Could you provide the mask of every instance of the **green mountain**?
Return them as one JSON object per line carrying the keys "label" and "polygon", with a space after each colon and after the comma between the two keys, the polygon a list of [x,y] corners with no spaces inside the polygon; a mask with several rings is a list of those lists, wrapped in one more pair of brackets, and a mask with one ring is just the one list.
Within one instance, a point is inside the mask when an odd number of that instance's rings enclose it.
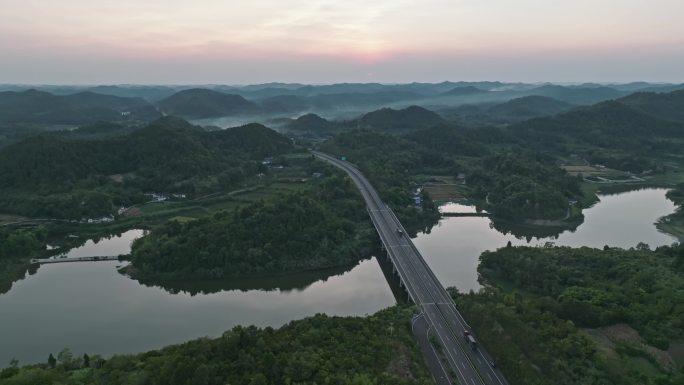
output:
{"label": "green mountain", "polygon": [[265,113],[297,113],[301,111],[306,111],[311,108],[309,98],[305,96],[285,94],[271,97],[261,100],[260,103]]}
{"label": "green mountain", "polygon": [[397,90],[392,91],[337,93],[330,94],[326,93],[308,96],[287,94],[266,98],[260,101],[264,111],[268,113],[284,113],[317,111],[338,111],[344,109],[360,109],[367,110],[398,102],[414,101],[424,98],[424,96],[412,92]]}
{"label": "green mountain", "polygon": [[589,107],[578,108],[556,116],[533,119],[522,123],[517,127],[535,131],[563,133],[575,137],[580,140],[593,141],[598,137],[618,140],[633,137],[651,136],[655,134],[665,136],[679,136],[684,134],[683,124],[663,119],[641,111],[636,107],[630,106],[619,100],[603,102]]}
{"label": "green mountain", "polygon": [[679,90],[667,93],[639,92],[617,100],[621,103],[631,107],[638,111],[663,119],[678,122],[684,122],[684,90]]}
{"label": "green mountain", "polygon": [[101,94],[125,97],[139,97],[149,101],[154,102],[170,96],[178,91],[176,88],[167,86],[154,86],[150,85],[130,86],[101,85],[86,89],[89,91]]}
{"label": "green mountain", "polygon": [[84,92],[68,95],[55,95],[45,92],[33,90],[19,92],[0,92],[0,122],[5,123],[63,124],[86,124],[98,121],[151,121],[162,115],[149,103],[142,99],[105,95],[89,92]]}
{"label": "green mountain", "polygon": [[[225,130],[209,132],[176,118],[161,118],[145,127],[128,134],[96,139],[75,139],[55,134],[43,134],[31,137],[0,150],[0,211],[31,215],[45,215],[73,218],[111,213],[115,205],[125,205],[142,192],[173,192],[189,194],[233,186],[247,176],[259,172],[263,158],[288,152],[293,148],[289,139],[259,124],[252,124]],[[89,198],[97,201],[89,206]]]}
{"label": "green mountain", "polygon": [[580,107],[559,115],[532,119],[512,126],[510,132],[512,138],[521,145],[538,149],[547,152],[576,153],[593,163],[599,163],[615,169],[634,172],[641,172],[654,169],[657,164],[647,160],[670,155],[678,157],[684,144],[684,124],[681,111],[684,107],[681,90],[667,94],[640,93],[612,101],[608,101],[587,107]]}
{"label": "green mountain", "polygon": [[326,132],[334,128],[335,124],[313,113],[309,113],[301,116],[293,120],[285,126],[287,129],[302,132],[313,132],[311,133],[320,132]]}
{"label": "green mountain", "polygon": [[260,112],[260,106],[238,95],[227,94],[207,89],[197,89],[183,90],[173,95],[158,102],[158,106],[167,114],[188,118],[205,118],[248,114]]}
{"label": "green mountain", "polygon": [[490,152],[481,140],[482,135],[480,131],[464,128],[456,125],[441,123],[426,129],[410,132],[403,137],[422,146],[430,152],[435,152],[455,154],[466,156],[480,156],[488,154]]}
{"label": "green mountain", "polygon": [[519,122],[532,118],[553,115],[568,111],[575,107],[574,105],[544,96],[533,95],[512,99],[502,103],[494,104],[489,103],[485,104],[468,104],[439,109],[437,112],[446,119],[455,121],[472,126],[479,126],[492,124],[497,125],[507,124]]}
{"label": "green mountain", "polygon": [[132,250],[133,277],[145,278],[243,278],[253,276],[266,276],[343,266],[356,262],[372,249],[373,232],[363,209],[363,204],[350,180],[340,176],[324,180],[302,191],[277,197],[266,202],[262,201],[232,212],[225,212],[184,224],[173,221],[154,231],[149,236],[134,243]]}
{"label": "green mountain", "polygon": [[55,133],[71,138],[102,138],[126,134],[142,128],[138,126],[130,126],[115,122],[100,121],[90,124],[82,125],[75,129],[69,130],[58,131]]}
{"label": "green mountain", "polygon": [[381,130],[400,131],[406,131],[427,128],[443,122],[443,120],[437,113],[418,106],[411,106],[404,109],[398,110],[390,108],[384,108],[366,114],[360,117],[358,121],[358,125],[363,128],[368,128]]}
{"label": "green mountain", "polygon": [[489,91],[482,90],[473,86],[467,86],[463,87],[456,87],[448,91],[441,94],[441,95],[446,96],[463,96],[474,95],[488,92]]}
{"label": "green mountain", "polygon": [[567,111],[575,107],[571,104],[567,103],[549,97],[541,96],[528,96],[510,100],[504,103],[495,105],[487,109],[486,113],[500,118],[512,120],[522,120],[540,116],[553,115]]}
{"label": "green mountain", "polygon": [[529,96],[533,95],[550,97],[568,103],[582,105],[588,105],[611,99],[616,99],[626,95],[630,92],[620,91],[606,86],[592,87],[572,87],[556,85],[546,85],[527,90],[521,94]]}

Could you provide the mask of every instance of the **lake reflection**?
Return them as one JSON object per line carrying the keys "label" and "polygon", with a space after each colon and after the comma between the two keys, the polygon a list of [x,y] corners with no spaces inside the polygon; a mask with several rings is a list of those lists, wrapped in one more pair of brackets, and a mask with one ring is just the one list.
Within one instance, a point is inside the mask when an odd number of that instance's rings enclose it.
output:
{"label": "lake reflection", "polygon": [[599,195],[600,201],[592,207],[583,211],[585,219],[575,230],[565,230],[558,235],[548,236],[548,229],[540,229],[535,238],[533,230],[527,229],[529,236],[519,238],[513,235],[519,232],[504,234],[495,229],[490,219],[485,217],[455,217],[443,218],[438,225],[433,227],[429,234],[421,233],[413,240],[443,285],[456,287],[462,291],[476,290],[480,288],[477,278],[477,266],[479,262],[479,255],[486,250],[493,250],[506,245],[509,240],[514,245],[542,245],[547,242],[574,247],[585,246],[601,248],[605,245],[627,248],[636,246],[638,242],[644,242],[652,246],[668,245],[678,240],[674,237],[660,232],[655,228],[655,223],[660,217],[673,213],[676,207],[666,196],[667,189],[650,188],[609,195]]}
{"label": "lake reflection", "polygon": [[[290,321],[319,313],[335,315],[361,315],[370,314],[394,304],[395,298],[376,259],[371,258],[352,267],[271,279],[267,290],[248,289],[244,287],[226,290],[226,286],[169,286],[165,288],[142,285],[117,271],[118,261],[53,264],[41,266],[38,273],[16,283],[8,293],[0,296],[0,367],[5,367],[14,356],[23,364],[45,361],[50,353],[54,354],[69,346],[75,354],[99,354],[132,353],[153,349],[203,336],[218,336],[235,325],[280,326]],[[109,244],[117,255],[123,250],[114,246],[122,238]],[[78,252],[90,255],[85,251],[96,244],[88,243]],[[124,238],[130,237],[134,238],[135,233],[124,233]],[[251,282],[250,286],[258,286],[258,282]]]}
{"label": "lake reflection", "polygon": [[[388,284],[385,275],[391,274],[383,260],[384,273],[376,259],[372,258],[350,267],[269,279],[222,282],[149,283],[145,286],[117,271],[118,261],[55,264],[41,266],[37,273],[15,283],[8,293],[0,296],[0,367],[5,367],[14,356],[23,364],[44,362],[50,354],[69,346],[77,354],[110,354],[140,352],[204,336],[216,336],[236,325],[279,326],[290,321],[319,313],[339,315],[361,315],[373,313],[395,303],[394,290],[398,298],[404,295]],[[560,245],[601,247],[605,245],[631,247],[642,241],[654,246],[674,243],[675,237],[658,232],[653,224],[657,219],[674,211],[675,205],[665,198],[666,189],[648,189],[612,195],[602,195],[598,204],[584,211],[585,221],[574,231],[566,231],[555,237],[520,238],[496,231],[487,217],[446,217],[428,234],[419,234],[414,241],[442,283],[465,291],[479,288],[476,271],[480,252],[504,246],[509,241],[516,245],[541,245],[550,241]],[[133,230],[117,237],[91,242],[69,252],[67,256],[117,255],[127,253],[132,240],[142,235],[141,230]],[[456,210],[464,207],[448,206],[445,210]]]}

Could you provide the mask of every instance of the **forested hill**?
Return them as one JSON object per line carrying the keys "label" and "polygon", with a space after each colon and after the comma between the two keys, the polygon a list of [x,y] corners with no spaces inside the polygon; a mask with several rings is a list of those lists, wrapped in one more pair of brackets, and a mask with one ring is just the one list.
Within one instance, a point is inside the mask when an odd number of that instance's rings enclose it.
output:
{"label": "forested hill", "polygon": [[31,216],[43,216],[77,219],[110,214],[119,206],[127,206],[141,200],[143,192],[157,192],[190,194],[234,187],[246,177],[260,172],[263,158],[292,151],[293,145],[289,139],[259,124],[252,124],[227,130],[207,131],[179,119],[166,117],[132,133],[101,139],[73,139],[54,134],[41,134],[0,149],[0,211]]}
{"label": "forested hill", "polygon": [[568,111],[574,107],[572,104],[567,103],[548,97],[547,96],[529,96],[513,99],[503,103],[495,105],[487,109],[485,113],[499,117],[506,118],[513,120],[524,118],[529,118],[539,116],[552,115]]}
{"label": "forested hill", "polygon": [[[604,147],[627,148],[641,147],[645,145],[662,145],[663,138],[684,138],[684,132],[684,99],[684,91],[675,91],[667,94],[647,93],[640,93],[612,101],[603,102],[592,106],[578,108],[568,112],[551,117],[535,118],[511,127],[517,133],[529,133],[524,138],[534,142],[535,136],[542,137],[559,136]],[[551,139],[558,142],[557,138]]]}
{"label": "forested hill", "polygon": [[457,303],[472,327],[492,353],[511,384],[568,385],[591,384],[628,385],[678,385],[684,383],[684,320],[684,247],[677,245],[659,247],[652,252],[646,244],[628,250],[606,247],[602,250],[587,248],[551,247],[509,247],[481,254],[478,271],[482,280],[487,284],[482,292],[456,296]]}
{"label": "forested hill", "polygon": [[573,104],[591,104],[624,96],[629,92],[620,91],[610,87],[602,86],[591,87],[565,86],[555,85],[549,84],[521,92],[527,96],[534,95],[550,97],[561,101]]}
{"label": "forested hill", "polygon": [[0,122],[5,123],[65,124],[85,124],[103,120],[108,121],[151,121],[162,115],[148,102],[140,98],[133,98],[99,94],[91,92],[84,92],[68,95],[55,95],[46,92],[34,90],[28,90],[21,92],[0,92]]}
{"label": "forested hill", "polygon": [[232,212],[220,212],[211,217],[182,224],[172,221],[133,243],[131,274],[135,277],[150,279],[230,278],[274,275],[350,265],[366,256],[372,246],[375,235],[363,208],[363,201],[349,179],[338,176],[328,178],[304,191],[285,195],[266,202],[259,202]]}
{"label": "forested hill", "polygon": [[179,119],[163,118],[131,134],[99,140],[72,140],[56,135],[45,134],[25,139],[0,151],[0,187],[29,187],[51,184],[57,186],[92,176],[133,173],[156,174],[160,177],[204,175],[216,172],[240,159],[260,159],[266,156],[282,153],[292,148],[290,140],[259,124],[253,124],[226,130],[208,132]]}
{"label": "forested hill", "polygon": [[168,114],[189,118],[204,118],[256,113],[260,111],[260,106],[247,100],[240,95],[227,94],[213,90],[196,88],[196,89],[183,90],[158,102],[159,107]]}
{"label": "forested hill", "polygon": [[389,108],[385,108],[368,113],[359,118],[359,127],[392,131],[403,131],[427,128],[443,122],[442,118],[434,112],[418,106],[412,106],[400,110],[396,110]]}
{"label": "forested hill", "polygon": [[679,122],[684,122],[684,90],[680,90],[667,93],[638,92],[618,100],[621,103],[629,106],[639,111],[662,119]]}
{"label": "forested hill", "polygon": [[297,118],[293,120],[287,124],[287,128],[291,130],[304,132],[311,131],[313,132],[318,131],[324,131],[329,129],[333,124],[329,121],[323,118],[318,115],[312,113],[308,113]]}

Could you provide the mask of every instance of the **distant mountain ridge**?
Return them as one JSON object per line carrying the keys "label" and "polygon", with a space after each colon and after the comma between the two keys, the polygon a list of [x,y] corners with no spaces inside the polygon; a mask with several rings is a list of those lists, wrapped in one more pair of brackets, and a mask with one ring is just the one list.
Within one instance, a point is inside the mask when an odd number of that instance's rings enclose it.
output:
{"label": "distant mountain ridge", "polygon": [[393,131],[421,129],[431,127],[444,121],[438,114],[434,112],[419,106],[411,106],[404,109],[398,110],[390,108],[384,108],[365,114],[358,119],[358,125],[362,128],[368,128]]}
{"label": "distant mountain ridge", "polygon": [[537,117],[553,115],[571,110],[575,105],[544,96],[533,95],[512,99],[502,103],[475,105],[463,105],[451,108],[443,109],[436,111],[446,118],[467,123],[471,125],[502,124],[507,124],[514,123]]}
{"label": "distant mountain ridge", "polygon": [[617,100],[621,103],[631,107],[637,110],[662,119],[680,122],[684,122],[684,89],[666,93],[638,92]]}
{"label": "distant mountain ridge", "polygon": [[84,178],[92,174],[114,174],[131,172],[141,167],[150,168],[158,167],[174,169],[174,164],[184,169],[190,168],[199,172],[208,172],[215,168],[211,163],[211,157],[226,157],[221,152],[231,149],[231,156],[246,153],[257,158],[289,150],[291,146],[289,139],[262,125],[252,124],[219,131],[208,132],[179,118],[165,117],[131,133],[110,138],[91,140],[72,140],[56,134],[43,134],[31,137],[0,150],[0,174],[2,181],[1,187],[13,187],[28,183],[55,182]]}
{"label": "distant mountain ridge", "polygon": [[[663,92],[684,88],[681,84],[656,84],[641,82],[622,84],[606,84],[590,83],[571,85],[510,83],[491,81],[468,82],[415,83],[397,84],[365,83],[345,83],[322,85],[308,85],[293,83],[270,83],[244,86],[222,85],[206,85],[196,89],[186,86],[149,86],[127,85],[105,86],[40,86],[38,90],[25,90],[20,86],[0,85],[0,90],[5,89],[10,91],[0,92],[0,125],[20,123],[39,125],[76,125],[91,124],[98,121],[147,123],[165,114],[191,119],[230,117],[252,117],[264,123],[269,118],[290,118],[304,114],[313,113],[342,120],[382,108],[402,109],[415,104],[434,111],[445,112],[444,117],[459,116],[471,117],[486,114],[496,115],[491,119],[476,118],[474,122],[504,124],[565,111],[567,106],[559,105],[554,107],[540,99],[520,99],[527,97],[543,97],[555,99],[560,103],[576,105],[589,105],[604,101],[617,99],[644,90]],[[495,104],[503,106],[489,110]]]}
{"label": "distant mountain ridge", "polygon": [[456,87],[446,92],[440,94],[440,95],[451,96],[464,96],[484,93],[488,92],[488,91],[477,88],[473,86],[467,86],[463,87]]}
{"label": "distant mountain ridge", "polygon": [[567,112],[550,117],[536,118],[520,123],[512,128],[516,130],[532,133],[539,132],[571,133],[579,139],[589,141],[595,144],[604,141],[625,141],[632,140],[634,145],[644,140],[652,140],[654,135],[661,137],[684,138],[684,94],[684,90],[664,94],[656,93],[637,93],[619,99],[602,102],[591,106],[579,107]]}
{"label": "distant mountain ridge", "polygon": [[257,104],[249,101],[240,95],[227,94],[213,90],[196,88],[180,91],[158,102],[158,105],[166,114],[195,119],[236,115],[261,112],[261,107]]}
{"label": "distant mountain ridge", "polygon": [[571,87],[555,85],[545,85],[540,87],[529,89],[523,92],[524,96],[544,96],[553,98],[565,102],[573,104],[592,104],[611,99],[619,98],[628,95],[630,91],[620,91],[606,86],[592,87]]}
{"label": "distant mountain ridge", "polygon": [[103,120],[110,121],[136,120],[149,121],[157,118],[162,115],[148,102],[140,98],[130,98],[99,94],[91,92],[81,92],[69,95],[54,95],[46,92],[34,90],[28,90],[22,92],[8,91],[0,93],[0,122],[5,123],[75,124],[85,124]]}
{"label": "distant mountain ridge", "polygon": [[503,116],[515,118],[528,118],[545,115],[553,115],[567,111],[575,107],[574,105],[551,98],[543,96],[534,95],[532,96],[527,96],[510,100],[504,103],[495,105],[487,109],[487,113],[493,114],[499,116]]}

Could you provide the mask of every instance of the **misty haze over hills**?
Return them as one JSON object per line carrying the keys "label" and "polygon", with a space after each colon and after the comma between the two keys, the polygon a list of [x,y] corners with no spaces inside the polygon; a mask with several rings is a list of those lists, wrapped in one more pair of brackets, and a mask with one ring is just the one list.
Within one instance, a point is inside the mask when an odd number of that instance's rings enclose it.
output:
{"label": "misty haze over hills", "polygon": [[205,126],[217,126],[223,128],[253,122],[269,124],[277,128],[288,124],[291,120],[307,114],[315,114],[328,120],[341,121],[354,121],[369,112],[383,108],[403,109],[415,105],[436,112],[446,119],[469,123],[506,124],[530,118],[563,112],[575,107],[623,97],[637,91],[654,92],[666,92],[684,88],[684,84],[656,84],[641,82],[622,84],[602,84],[592,83],[568,85],[551,84],[507,83],[495,81],[474,82],[410,83],[404,84],[348,83],[321,85],[274,83],[240,86],[216,85],[190,86],[150,85],[52,86],[0,85],[0,124],[36,124],[77,125],[93,123],[101,120],[118,121],[129,124],[150,121],[164,115],[178,116]]}

